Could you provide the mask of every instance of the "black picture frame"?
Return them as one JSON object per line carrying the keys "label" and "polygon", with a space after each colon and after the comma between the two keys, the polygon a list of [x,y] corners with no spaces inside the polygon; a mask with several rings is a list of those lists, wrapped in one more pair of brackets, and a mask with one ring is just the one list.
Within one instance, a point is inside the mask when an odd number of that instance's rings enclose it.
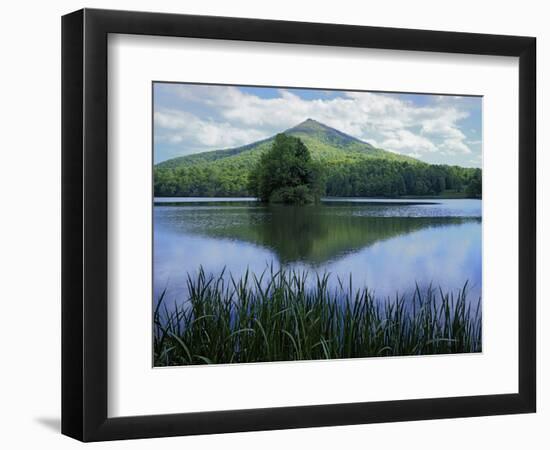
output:
{"label": "black picture frame", "polygon": [[[92,441],[342,425],[536,412],[536,91],[536,38],[528,37],[447,32],[233,18],[84,9],[62,17],[62,433],[83,441]],[[519,289],[518,293],[519,319],[519,384],[517,393],[460,397],[320,405],[109,418],[107,414],[108,385],[107,376],[107,252],[108,248],[107,213],[107,36],[111,33],[351,47],[490,55],[514,56],[519,58]]]}

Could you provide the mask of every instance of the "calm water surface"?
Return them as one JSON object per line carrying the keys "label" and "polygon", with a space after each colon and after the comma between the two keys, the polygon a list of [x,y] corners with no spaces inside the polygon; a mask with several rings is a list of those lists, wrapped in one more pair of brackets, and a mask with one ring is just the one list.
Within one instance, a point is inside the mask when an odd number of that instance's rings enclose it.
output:
{"label": "calm water surface", "polygon": [[351,275],[354,287],[369,287],[379,298],[410,293],[416,282],[422,289],[432,283],[445,291],[458,290],[468,280],[470,300],[477,301],[481,294],[481,200],[432,200],[326,199],[318,206],[262,206],[251,199],[214,199],[164,198],[154,200],[154,301],[165,288],[168,302],[186,300],[186,276],[197,272],[200,265],[209,273],[219,274],[224,268],[237,278],[248,269],[259,274],[270,265],[331,274],[332,283],[337,284],[337,276],[347,281]]}

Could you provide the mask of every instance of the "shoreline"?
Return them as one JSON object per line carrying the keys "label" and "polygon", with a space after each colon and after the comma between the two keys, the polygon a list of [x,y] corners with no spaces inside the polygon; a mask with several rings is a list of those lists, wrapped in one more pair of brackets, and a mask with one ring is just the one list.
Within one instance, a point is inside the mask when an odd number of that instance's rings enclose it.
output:
{"label": "shoreline", "polygon": [[[437,204],[437,200],[482,200],[482,198],[476,198],[461,196],[402,196],[400,197],[322,197],[320,202],[339,202],[376,203],[386,203],[397,204],[401,203],[412,204]],[[152,199],[154,204],[173,203],[215,202],[261,202],[256,197],[220,197],[216,196],[210,197],[186,197],[176,196],[172,197],[164,196],[156,196]]]}

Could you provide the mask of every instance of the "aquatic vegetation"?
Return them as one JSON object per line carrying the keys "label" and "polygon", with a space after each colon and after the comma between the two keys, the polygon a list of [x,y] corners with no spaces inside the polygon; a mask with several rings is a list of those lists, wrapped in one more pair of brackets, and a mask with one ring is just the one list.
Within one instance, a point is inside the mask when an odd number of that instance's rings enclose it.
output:
{"label": "aquatic vegetation", "polygon": [[249,270],[241,277],[226,276],[225,271],[216,275],[209,274],[201,267],[196,274],[187,274],[188,299],[173,305],[167,305],[164,291],[158,300],[154,313],[154,366],[164,366],[237,363],[440,354],[481,352],[482,337],[481,298],[474,302],[467,300],[468,284],[454,292],[445,292],[440,288],[414,288],[411,295],[380,299],[366,288],[355,288],[351,277],[347,280],[337,279],[337,288],[329,288],[330,274],[311,274],[305,271],[265,269],[259,276]]}

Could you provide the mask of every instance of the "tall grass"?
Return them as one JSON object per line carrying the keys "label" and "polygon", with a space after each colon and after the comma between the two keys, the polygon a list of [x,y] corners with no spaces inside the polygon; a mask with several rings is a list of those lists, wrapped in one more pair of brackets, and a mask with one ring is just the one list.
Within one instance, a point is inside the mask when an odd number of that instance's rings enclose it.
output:
{"label": "tall grass", "polygon": [[467,283],[454,294],[430,287],[422,291],[417,285],[412,295],[383,299],[375,298],[368,289],[354,289],[351,278],[345,281],[338,279],[336,288],[329,288],[329,274],[313,276],[310,284],[308,272],[268,269],[258,276],[248,271],[238,279],[223,272],[216,276],[207,275],[201,267],[195,276],[187,275],[188,300],[169,308],[165,301],[165,292],[161,295],[154,313],[154,364],[160,366],[347,358],[480,352],[481,348],[482,323],[481,319],[480,298],[472,308],[466,297]]}

